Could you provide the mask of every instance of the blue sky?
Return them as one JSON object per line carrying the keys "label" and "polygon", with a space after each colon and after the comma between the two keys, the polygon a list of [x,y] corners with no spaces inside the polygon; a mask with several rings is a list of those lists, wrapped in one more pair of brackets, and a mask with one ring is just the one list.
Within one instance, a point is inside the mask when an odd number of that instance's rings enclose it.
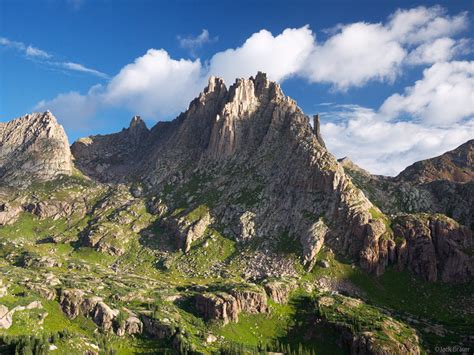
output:
{"label": "blue sky", "polygon": [[229,85],[237,77],[247,77],[263,69],[272,79],[280,82],[285,93],[295,99],[307,114],[321,112],[323,135],[329,148],[337,157],[348,156],[371,172],[392,175],[417,160],[437,155],[474,137],[474,108],[473,1],[357,1],[245,1],[43,0],[0,0],[0,121],[6,121],[32,111],[50,109],[64,126],[71,141],[85,135],[114,132],[127,125],[132,115],[140,114],[151,127],[156,121],[173,119],[204,86],[208,75],[223,76]]}

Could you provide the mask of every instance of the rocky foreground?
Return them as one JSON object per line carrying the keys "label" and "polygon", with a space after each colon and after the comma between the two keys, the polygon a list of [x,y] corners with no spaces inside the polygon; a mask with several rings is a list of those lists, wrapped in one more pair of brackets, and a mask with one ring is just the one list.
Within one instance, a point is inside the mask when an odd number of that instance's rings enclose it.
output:
{"label": "rocky foreground", "polygon": [[115,134],[82,138],[69,147],[65,132],[50,112],[31,114],[0,125],[0,266],[4,280],[0,295],[0,351],[36,347],[52,351],[94,353],[111,350],[126,353],[172,349],[176,351],[247,353],[262,350],[290,352],[331,351],[361,354],[420,353],[440,345],[472,345],[474,259],[472,194],[473,141],[438,158],[414,164],[395,178],[372,176],[346,159],[338,162],[326,148],[319,130],[319,116],[310,120],[276,83],[271,82],[260,72],[255,78],[239,79],[228,89],[220,78],[210,78],[208,86],[177,119],[148,128],[138,116],[133,118],[129,127]]}

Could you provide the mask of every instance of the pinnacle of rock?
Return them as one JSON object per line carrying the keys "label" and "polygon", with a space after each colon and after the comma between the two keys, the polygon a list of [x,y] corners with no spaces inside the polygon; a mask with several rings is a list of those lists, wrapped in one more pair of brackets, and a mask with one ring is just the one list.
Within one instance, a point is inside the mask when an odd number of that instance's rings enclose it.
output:
{"label": "pinnacle of rock", "polygon": [[319,143],[324,147],[326,147],[326,146],[322,137],[320,127],[320,118],[319,114],[317,114],[313,116],[313,130],[316,136]]}

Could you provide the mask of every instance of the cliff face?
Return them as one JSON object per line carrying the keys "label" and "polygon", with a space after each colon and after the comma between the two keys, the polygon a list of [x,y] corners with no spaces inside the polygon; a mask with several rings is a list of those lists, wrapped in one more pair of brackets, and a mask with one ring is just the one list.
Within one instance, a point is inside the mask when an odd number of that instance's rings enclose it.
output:
{"label": "cliff face", "polygon": [[43,113],[36,113],[24,116],[5,123],[0,123],[0,185],[26,186],[35,180],[43,181],[51,179],[61,174],[68,175],[72,173],[73,165],[67,137],[62,127],[49,111]]}

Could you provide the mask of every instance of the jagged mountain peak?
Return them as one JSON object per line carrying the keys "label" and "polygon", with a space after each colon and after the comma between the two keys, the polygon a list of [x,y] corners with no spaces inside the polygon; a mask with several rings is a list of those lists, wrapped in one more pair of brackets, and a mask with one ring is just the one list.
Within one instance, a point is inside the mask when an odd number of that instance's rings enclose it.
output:
{"label": "jagged mountain peak", "polygon": [[129,125],[129,129],[135,129],[144,130],[142,129],[148,130],[148,129],[145,122],[142,120],[140,116],[136,115],[137,116],[133,116],[131,120]]}

